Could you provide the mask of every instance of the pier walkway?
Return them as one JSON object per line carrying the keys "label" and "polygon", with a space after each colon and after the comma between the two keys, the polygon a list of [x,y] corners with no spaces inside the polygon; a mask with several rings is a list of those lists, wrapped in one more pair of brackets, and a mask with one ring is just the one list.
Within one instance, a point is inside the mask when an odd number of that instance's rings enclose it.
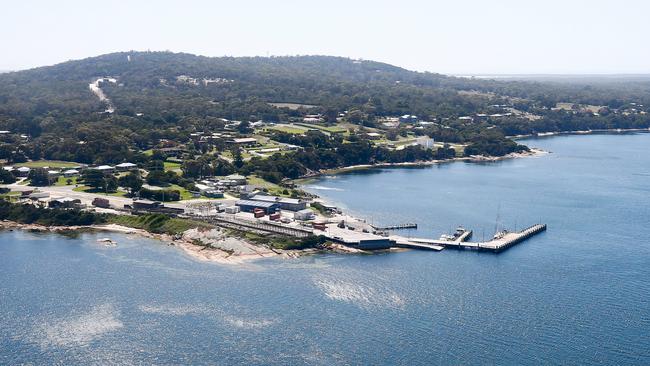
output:
{"label": "pier walkway", "polygon": [[471,237],[472,232],[468,230],[464,232],[460,236],[453,240],[437,239],[415,238],[406,238],[398,236],[391,236],[390,239],[396,242],[396,246],[400,247],[416,249],[441,250],[443,248],[470,249],[498,252],[502,251],[514,245],[546,230],[546,224],[537,224],[518,232],[509,232],[498,238],[484,242],[472,242],[466,241]]}
{"label": "pier walkway", "polygon": [[455,240],[454,241],[418,239],[420,241],[426,241],[436,245],[440,245],[445,247],[461,249],[473,249],[497,252],[504,250],[533,236],[546,230],[546,224],[537,224],[518,232],[511,232],[507,233],[501,237],[485,242],[471,242]]}
{"label": "pier walkway", "polygon": [[376,230],[383,231],[395,230],[408,229],[417,229],[418,227],[417,223],[404,223],[406,224],[391,225],[382,227],[378,226],[374,226],[372,227]]}

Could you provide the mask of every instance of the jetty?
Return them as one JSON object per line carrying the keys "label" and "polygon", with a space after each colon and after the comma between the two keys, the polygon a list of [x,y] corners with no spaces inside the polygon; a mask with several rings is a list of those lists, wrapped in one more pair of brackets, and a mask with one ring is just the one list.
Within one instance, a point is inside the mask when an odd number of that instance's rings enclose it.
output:
{"label": "jetty", "polygon": [[497,253],[502,251],[533,236],[546,230],[546,224],[536,224],[518,232],[510,232],[504,231],[496,234],[492,240],[483,242],[472,242],[468,241],[472,235],[472,231],[459,228],[453,236],[444,235],[439,239],[415,238],[407,238],[399,236],[390,236],[389,238],[394,242],[396,247],[416,249],[433,250],[442,250],[443,248],[466,249],[470,249],[484,251],[489,251]]}
{"label": "jetty", "polygon": [[377,226],[373,226],[374,229],[378,231],[400,230],[403,229],[417,229],[418,227],[417,223],[406,223],[404,224],[392,225],[381,227]]}
{"label": "jetty", "polygon": [[[446,248],[467,249],[472,249],[485,251],[500,252],[533,236],[546,230],[546,224],[536,224],[523,230],[516,232],[509,232],[505,231],[497,234],[492,240],[483,242],[471,242],[464,240],[460,237],[455,240],[450,240],[442,239],[438,240],[424,239],[418,239],[410,238],[411,241],[426,243],[442,246]],[[467,236],[462,237],[467,239]]]}

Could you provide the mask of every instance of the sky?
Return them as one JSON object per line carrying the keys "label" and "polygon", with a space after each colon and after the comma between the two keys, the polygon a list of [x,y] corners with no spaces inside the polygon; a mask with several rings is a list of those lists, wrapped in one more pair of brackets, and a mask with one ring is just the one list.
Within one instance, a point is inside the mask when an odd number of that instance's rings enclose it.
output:
{"label": "sky", "polygon": [[0,4],[0,70],[19,70],[119,51],[140,50],[165,50],[212,56],[331,55],[385,62],[413,70],[465,75],[506,74],[627,74],[650,73],[650,49],[647,38],[650,34],[650,1],[642,0],[489,0],[419,1],[411,0],[385,1],[325,0],[319,1],[247,0],[211,1],[187,0],[180,1],[158,0],[106,1],[84,0],[8,0]]}

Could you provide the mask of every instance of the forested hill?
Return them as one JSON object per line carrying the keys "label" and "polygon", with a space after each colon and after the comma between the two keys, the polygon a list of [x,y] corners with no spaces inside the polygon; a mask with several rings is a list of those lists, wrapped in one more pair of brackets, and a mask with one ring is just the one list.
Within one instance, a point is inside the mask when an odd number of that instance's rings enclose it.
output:
{"label": "forested hill", "polygon": [[[120,52],[23,71],[0,74],[0,130],[11,131],[13,137],[0,146],[0,159],[10,156],[44,157],[82,161],[121,161],[168,140],[183,143],[190,141],[190,133],[221,130],[227,121],[301,122],[307,114],[316,114],[329,126],[339,122],[381,129],[380,134],[391,137],[428,135],[438,141],[474,145],[467,151],[484,154],[503,154],[515,148],[504,139],[506,135],[565,130],[580,130],[596,128],[636,128],[649,126],[650,82],[604,83],[597,84],[483,80],[416,72],[378,62],[326,56],[266,57],[206,57],[172,52]],[[416,115],[428,124],[385,128],[384,118],[405,115]],[[509,149],[473,148],[477,146],[503,146],[507,144]]]}
{"label": "forested hill", "polygon": [[266,102],[299,103],[319,106],[316,112],[339,111],[358,108],[372,117],[414,114],[428,118],[461,116],[483,111],[490,104],[504,103],[503,97],[515,97],[527,106],[552,107],[558,102],[569,102],[617,107],[632,100],[644,103],[649,95],[629,95],[620,90],[616,94],[606,87],[573,86],[517,81],[472,80],[429,73],[419,73],[382,63],[324,56],[212,58],[179,53],[159,52],[122,52],[18,72],[0,74],[0,118],[29,124],[33,118],[42,118],[47,116],[86,120],[99,118],[91,114],[104,110],[105,104],[89,91],[88,84],[101,76],[115,78],[117,83],[101,83],[102,90],[113,103],[118,115],[132,116],[140,113],[169,122],[188,116],[202,117],[209,116],[243,119],[280,120],[287,111],[270,106]]}
{"label": "forested hill", "polygon": [[105,84],[102,89],[115,104],[118,113],[128,115],[139,113],[154,115],[164,112],[172,116],[211,115],[247,120],[251,116],[273,120],[283,113],[261,102],[284,102],[308,104],[336,110],[348,110],[372,102],[378,115],[449,113],[468,113],[478,107],[469,97],[461,97],[455,92],[460,89],[475,89],[486,84],[429,73],[417,73],[382,63],[367,61],[354,61],[346,58],[319,56],[252,58],[211,58],[192,55],[161,52],[129,52],[111,54],[24,71],[0,75],[0,112],[8,117],[28,114],[32,116],[49,115],[56,113],[102,111],[102,106],[88,88],[88,83],[99,77],[111,77],[117,79],[118,85]]}

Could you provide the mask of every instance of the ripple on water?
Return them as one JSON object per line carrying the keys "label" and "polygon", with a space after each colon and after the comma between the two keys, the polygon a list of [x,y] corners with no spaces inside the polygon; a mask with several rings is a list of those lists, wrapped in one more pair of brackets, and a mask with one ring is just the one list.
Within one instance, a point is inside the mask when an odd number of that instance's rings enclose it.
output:
{"label": "ripple on water", "polygon": [[353,304],[361,308],[373,308],[378,307],[400,309],[404,308],[406,302],[404,298],[393,290],[386,288],[379,288],[360,282],[329,277],[320,277],[314,278],[313,282],[322,292],[329,299]]}
{"label": "ripple on water", "polygon": [[167,316],[175,316],[200,315],[233,327],[245,329],[257,329],[266,327],[276,323],[276,319],[270,319],[259,317],[245,317],[232,315],[219,308],[213,306],[202,304],[146,304],[138,306],[139,310],[144,313]]}
{"label": "ripple on water", "polygon": [[125,326],[119,318],[120,314],[118,310],[111,304],[100,304],[80,314],[72,314],[66,317],[48,320],[43,320],[35,324],[30,338],[42,348],[84,346],[110,332],[115,331]]}

